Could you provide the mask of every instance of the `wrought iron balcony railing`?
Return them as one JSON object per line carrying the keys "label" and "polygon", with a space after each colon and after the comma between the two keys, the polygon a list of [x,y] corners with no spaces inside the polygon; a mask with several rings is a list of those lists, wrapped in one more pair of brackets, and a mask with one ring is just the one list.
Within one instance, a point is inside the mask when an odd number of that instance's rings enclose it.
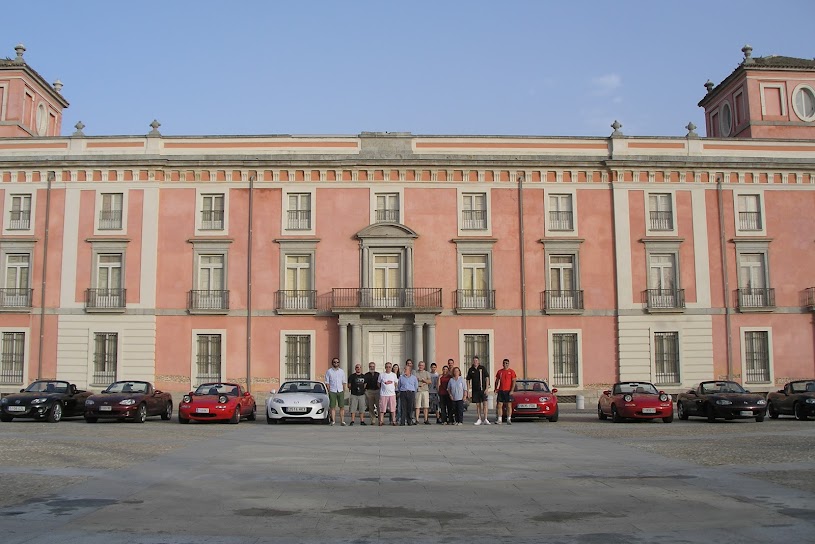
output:
{"label": "wrought iron balcony railing", "polygon": [[574,230],[573,221],[573,211],[549,211],[549,230],[566,231]]}
{"label": "wrought iron balcony railing", "polygon": [[645,300],[648,310],[664,310],[681,309],[685,308],[685,296],[684,289],[647,289],[645,292]]}
{"label": "wrought iron balcony railing", "polygon": [[224,311],[229,309],[229,290],[190,290],[188,300],[188,310],[197,311]]}
{"label": "wrought iron balcony railing", "polygon": [[737,294],[738,306],[740,310],[747,309],[770,309],[775,307],[775,294],[773,288],[742,288],[737,290]]}
{"label": "wrought iron balcony railing", "polygon": [[400,213],[398,209],[375,209],[376,222],[390,222],[399,223]]}
{"label": "wrought iron balcony railing", "polygon": [[32,307],[33,293],[33,289],[29,288],[4,288],[0,290],[0,307],[7,309],[19,308],[24,309],[29,309]]}
{"label": "wrought iron balcony railing", "polygon": [[10,220],[8,228],[10,230],[26,230],[30,229],[30,218],[31,214],[30,210],[12,210],[10,213]]}
{"label": "wrought iron balcony railing", "polygon": [[740,230],[751,231],[759,231],[762,229],[761,212],[739,212],[739,226]]}
{"label": "wrought iron balcony railing", "polygon": [[0,362],[0,384],[21,384],[23,381],[23,361],[22,354],[4,353]]}
{"label": "wrought iron balcony railing", "polygon": [[114,382],[116,375],[115,369],[110,371],[94,371],[92,378],[92,385],[97,386],[107,386]]}
{"label": "wrought iron balcony railing", "polygon": [[201,230],[224,230],[224,210],[203,210],[201,213]]}
{"label": "wrought iron balcony railing", "polygon": [[542,293],[542,311],[552,311],[550,312],[581,310],[584,308],[583,303],[583,290],[547,290]]}
{"label": "wrought iron balcony railing", "polygon": [[316,309],[316,298],[317,292],[314,290],[280,290],[276,292],[276,309],[293,311],[302,310],[312,310]]}
{"label": "wrought iron balcony railing", "polygon": [[122,228],[122,224],[123,214],[122,210],[101,210],[99,213],[99,230],[118,230]]}
{"label": "wrought iron balcony railing", "polygon": [[672,211],[650,211],[650,229],[654,231],[669,231],[673,230],[673,215]]}
{"label": "wrought iron balcony railing", "polygon": [[86,290],[85,303],[85,309],[92,309],[105,310],[124,309],[126,306],[126,289],[118,288],[95,288]]}
{"label": "wrought iron balcony railing", "polygon": [[462,210],[462,223],[461,228],[464,230],[483,230],[487,228],[487,210]]}
{"label": "wrought iron balcony railing", "polygon": [[287,213],[287,230],[309,230],[311,227],[311,210],[289,210]]}
{"label": "wrought iron balcony railing", "polygon": [[807,308],[811,310],[815,310],[815,287],[811,287],[806,289],[805,294],[806,300],[806,304]]}
{"label": "wrought iron balcony railing", "polygon": [[457,290],[455,293],[455,301],[456,309],[461,310],[495,310],[495,290]]}
{"label": "wrought iron balcony railing", "polygon": [[367,308],[376,309],[397,308],[421,310],[436,309],[442,309],[442,289],[438,288],[333,288],[332,293],[332,308]]}

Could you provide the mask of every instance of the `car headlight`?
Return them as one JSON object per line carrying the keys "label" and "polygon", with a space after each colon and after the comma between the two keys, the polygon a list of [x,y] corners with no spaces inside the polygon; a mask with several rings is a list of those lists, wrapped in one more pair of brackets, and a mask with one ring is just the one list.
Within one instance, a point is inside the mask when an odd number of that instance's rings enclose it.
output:
{"label": "car headlight", "polygon": [[732,403],[732,401],[725,399],[721,399],[714,401],[719,405],[731,405]]}
{"label": "car headlight", "polygon": [[275,403],[281,404],[285,404],[284,400],[279,398],[276,398],[272,401]]}
{"label": "car headlight", "polygon": [[312,399],[310,402],[310,404],[321,404],[321,401],[318,399]]}
{"label": "car headlight", "polygon": [[628,394],[627,394],[623,397],[625,402],[629,402],[633,400],[633,399],[632,395]]}
{"label": "car headlight", "polygon": [[664,394],[660,394],[659,399],[662,402],[666,402],[669,400],[669,396],[668,395],[663,393]]}
{"label": "car headlight", "polygon": [[543,397],[539,397],[539,402],[544,403],[544,402],[548,402],[551,400],[550,397],[542,396]]}
{"label": "car headlight", "polygon": [[182,399],[182,400],[184,403],[188,403],[191,402],[191,396],[189,395],[184,395]]}
{"label": "car headlight", "polygon": [[126,406],[135,404],[137,402],[133,399],[125,399],[119,402],[120,405],[124,405]]}
{"label": "car headlight", "polygon": [[806,403],[811,404],[815,404],[815,398],[808,398],[807,400],[806,398]]}
{"label": "car headlight", "polygon": [[35,398],[37,399],[33,399],[31,402],[32,405],[37,405],[45,403],[49,399],[45,398]]}
{"label": "car headlight", "polygon": [[91,399],[86,399],[85,404],[87,406],[91,406],[95,404],[95,403],[96,402]]}
{"label": "car headlight", "polygon": [[757,401],[757,405],[764,405],[766,404],[766,400],[762,399],[761,399]]}
{"label": "car headlight", "polygon": [[224,404],[226,404],[228,401],[228,397],[225,395],[220,395],[218,398],[219,403]]}
{"label": "car headlight", "polygon": [[2,398],[0,398],[0,404],[6,404],[8,403],[8,399],[4,397]]}

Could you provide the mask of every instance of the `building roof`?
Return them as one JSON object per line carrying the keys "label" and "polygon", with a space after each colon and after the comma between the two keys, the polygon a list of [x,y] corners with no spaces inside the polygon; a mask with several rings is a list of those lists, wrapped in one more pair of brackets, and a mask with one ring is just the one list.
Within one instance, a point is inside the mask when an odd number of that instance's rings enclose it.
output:
{"label": "building roof", "polygon": [[0,58],[0,71],[15,70],[26,72],[28,74],[39,83],[43,90],[55,99],[65,108],[69,106],[68,101],[43,77],[20,57],[13,59],[8,57]]}

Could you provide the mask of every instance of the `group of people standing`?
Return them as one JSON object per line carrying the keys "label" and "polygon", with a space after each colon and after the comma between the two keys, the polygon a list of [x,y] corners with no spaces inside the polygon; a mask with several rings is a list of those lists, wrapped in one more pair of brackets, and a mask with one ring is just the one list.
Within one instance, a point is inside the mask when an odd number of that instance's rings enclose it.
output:
{"label": "group of people standing", "polygon": [[[487,402],[490,383],[489,372],[475,356],[465,378],[459,368],[450,358],[439,374],[435,361],[427,371],[424,361],[419,361],[417,370],[411,358],[407,360],[402,371],[398,365],[387,362],[383,373],[376,371],[375,362],[369,363],[369,371],[363,374],[361,364],[356,363],[354,372],[347,378],[338,358],[334,358],[325,378],[329,391],[331,425],[335,424],[336,409],[339,408],[341,425],[345,426],[345,405],[344,396],[346,385],[350,393],[350,425],[355,425],[355,417],[359,415],[360,425],[365,425],[365,411],[369,413],[371,425],[385,425],[385,415],[389,413],[389,424],[407,426],[423,423],[429,426],[431,416],[435,416],[436,424],[451,425],[462,425],[466,399],[476,406],[477,418],[475,425],[490,424]],[[511,393],[514,389],[517,377],[508,360],[504,358],[501,369],[496,373],[494,389],[497,397],[495,424],[501,424],[506,407],[506,424],[511,424],[512,410]]]}

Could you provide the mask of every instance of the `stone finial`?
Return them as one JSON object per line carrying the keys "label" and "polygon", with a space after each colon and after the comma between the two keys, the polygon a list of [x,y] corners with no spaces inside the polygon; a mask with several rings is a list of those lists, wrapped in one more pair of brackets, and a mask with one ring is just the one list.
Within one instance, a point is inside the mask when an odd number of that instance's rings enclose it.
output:
{"label": "stone finial", "polygon": [[742,47],[741,51],[743,52],[744,56],[743,64],[753,64],[754,60],[752,57],[752,52],[753,48],[748,44],[747,44]]}
{"label": "stone finial", "polygon": [[697,138],[699,137],[697,133],[695,132],[696,126],[693,122],[689,122],[685,127],[688,131],[686,135],[687,138]]}
{"label": "stone finial", "polygon": [[83,130],[85,127],[81,120],[77,122],[75,126],[76,130],[76,131],[71,135],[77,137],[85,136]]}
{"label": "stone finial", "polygon": [[616,120],[610,125],[612,129],[613,127],[613,133],[612,131],[611,137],[618,137],[623,136],[623,133],[619,130],[621,129],[623,125]]}
{"label": "stone finial", "polygon": [[161,125],[155,118],[149,126],[153,129],[148,133],[148,136],[161,136],[161,134],[158,129]]}
{"label": "stone finial", "polygon": [[58,79],[52,83],[54,89],[57,93],[61,93],[62,87],[63,89],[63,83]]}
{"label": "stone finial", "polygon": [[24,64],[25,60],[24,62],[23,56],[26,50],[25,46],[21,43],[20,43],[15,46],[16,56],[15,63],[18,64]]}
{"label": "stone finial", "polygon": [[715,85],[712,81],[708,79],[704,85],[707,90],[707,93],[713,92],[712,91],[715,86]]}

